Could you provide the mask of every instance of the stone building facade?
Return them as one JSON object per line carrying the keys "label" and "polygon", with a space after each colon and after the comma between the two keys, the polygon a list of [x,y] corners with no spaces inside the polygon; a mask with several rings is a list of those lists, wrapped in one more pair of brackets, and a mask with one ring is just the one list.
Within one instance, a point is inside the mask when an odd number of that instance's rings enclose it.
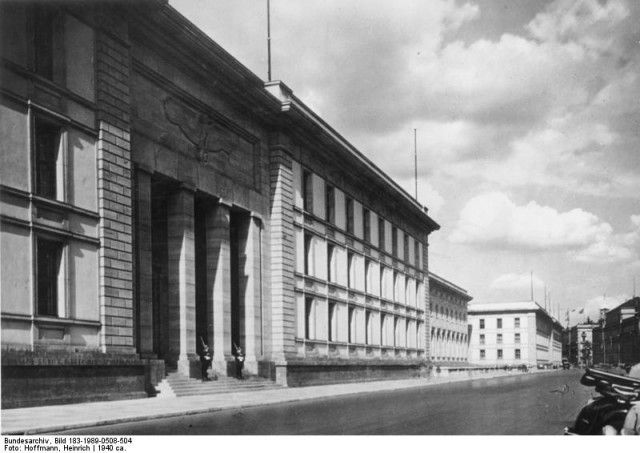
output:
{"label": "stone building facade", "polygon": [[204,342],[213,347],[214,373],[233,376],[235,345],[240,345],[246,353],[246,371],[291,385],[416,374],[429,358],[428,235],[439,227],[417,202],[313,112],[281,82],[263,82],[162,0],[119,3],[22,2],[2,4],[0,163],[0,215],[3,406],[35,404],[44,397],[54,402],[140,396],[151,392],[168,367],[190,377],[198,372],[198,354]]}
{"label": "stone building facade", "polygon": [[430,284],[431,322],[430,342],[431,360],[435,363],[450,363],[454,364],[468,361],[469,350],[468,305],[472,298],[467,291],[435,274],[430,272],[429,277]]}
{"label": "stone building facade", "polygon": [[593,364],[599,364],[620,365],[640,363],[640,297],[634,297],[610,310],[603,310],[601,318],[596,326],[594,326],[592,335],[593,341]]}
{"label": "stone building facade", "polygon": [[[566,329],[563,332],[563,358],[566,358],[572,365],[589,365],[593,363],[593,347],[594,341],[593,334],[593,330],[597,325],[585,323],[576,325]],[[583,352],[585,348],[590,349],[589,353]],[[585,363],[585,359],[588,355],[587,363]]]}
{"label": "stone building facade", "polygon": [[498,366],[506,365],[510,366],[525,365],[529,366],[542,365],[560,365],[562,360],[562,333],[563,327],[559,321],[534,301],[522,302],[469,304],[468,310],[471,329],[470,352],[470,361],[475,364]]}

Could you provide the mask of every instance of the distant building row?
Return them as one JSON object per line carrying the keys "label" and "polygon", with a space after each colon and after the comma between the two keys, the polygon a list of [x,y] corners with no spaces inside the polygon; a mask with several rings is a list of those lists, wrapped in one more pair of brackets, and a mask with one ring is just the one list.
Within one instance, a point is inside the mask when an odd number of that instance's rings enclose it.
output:
{"label": "distant building row", "polygon": [[570,363],[577,365],[595,365],[604,364],[617,366],[640,363],[640,297],[635,297],[610,310],[602,309],[600,318],[597,322],[581,324],[572,327],[564,332],[563,354]]}

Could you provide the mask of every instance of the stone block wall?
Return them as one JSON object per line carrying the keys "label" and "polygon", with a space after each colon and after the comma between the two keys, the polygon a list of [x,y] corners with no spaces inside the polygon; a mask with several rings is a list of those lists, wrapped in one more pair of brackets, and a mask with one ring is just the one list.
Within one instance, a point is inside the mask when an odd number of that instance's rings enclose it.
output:
{"label": "stone block wall", "polygon": [[48,351],[44,353],[37,352],[4,350],[2,354],[2,409],[46,405],[69,404],[90,401],[99,401],[143,398],[155,394],[154,387],[164,375],[164,364],[160,361],[141,360],[136,355],[113,354],[94,352],[79,352],[72,355],[65,351]]}
{"label": "stone block wall", "polygon": [[101,245],[99,260],[100,275],[99,292],[102,325],[101,348],[106,351],[134,352],[133,270],[132,231],[132,176],[130,134],[130,98],[129,93],[130,47],[126,22],[106,13],[101,18],[102,29],[98,31],[96,49],[98,125],[99,129],[98,154],[98,192],[100,223],[99,233]]}

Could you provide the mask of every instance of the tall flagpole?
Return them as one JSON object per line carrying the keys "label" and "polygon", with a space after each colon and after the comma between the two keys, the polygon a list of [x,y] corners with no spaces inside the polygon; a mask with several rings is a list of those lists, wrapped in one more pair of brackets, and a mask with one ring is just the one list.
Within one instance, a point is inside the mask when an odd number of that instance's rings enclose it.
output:
{"label": "tall flagpole", "polygon": [[267,0],[267,29],[268,59],[268,81],[272,81],[271,62],[271,38],[270,15],[270,0]]}
{"label": "tall flagpole", "polygon": [[530,283],[531,297],[531,301],[535,300],[534,299],[533,292],[533,271],[530,271]]}
{"label": "tall flagpole", "polygon": [[417,129],[414,128],[414,160],[415,182],[415,198],[417,201],[418,197],[418,182],[417,161]]}

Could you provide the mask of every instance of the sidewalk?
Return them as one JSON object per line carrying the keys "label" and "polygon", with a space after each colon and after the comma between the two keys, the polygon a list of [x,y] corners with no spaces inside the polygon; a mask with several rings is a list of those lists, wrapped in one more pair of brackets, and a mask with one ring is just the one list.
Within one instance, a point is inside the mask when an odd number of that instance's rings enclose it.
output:
{"label": "sidewalk", "polygon": [[[381,381],[264,390],[252,392],[233,393],[203,396],[194,396],[174,398],[152,398],[102,402],[95,402],[65,405],[33,407],[1,410],[1,435],[52,433],[71,429],[186,415],[314,399],[361,393],[395,390],[434,385],[472,379],[468,378],[456,377],[430,380],[420,378],[403,380]],[[484,379],[498,376],[474,377],[474,379]]]}

